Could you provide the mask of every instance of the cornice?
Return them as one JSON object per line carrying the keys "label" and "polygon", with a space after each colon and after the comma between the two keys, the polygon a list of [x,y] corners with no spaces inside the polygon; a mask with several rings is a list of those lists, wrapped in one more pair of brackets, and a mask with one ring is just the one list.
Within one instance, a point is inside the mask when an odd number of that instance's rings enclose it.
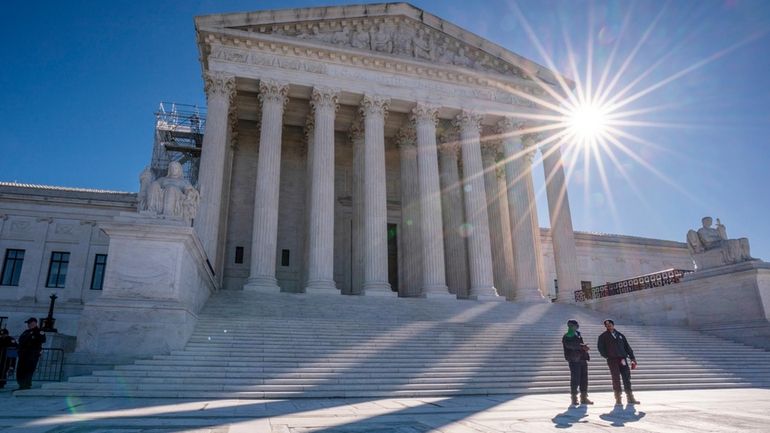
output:
{"label": "cornice", "polygon": [[250,53],[275,55],[285,57],[301,63],[306,61],[319,62],[318,66],[304,68],[308,72],[324,73],[324,64],[332,64],[427,79],[462,86],[472,85],[485,88],[479,92],[493,92],[497,102],[539,109],[548,110],[531,99],[550,100],[550,96],[535,82],[505,75],[479,71],[448,65],[419,61],[407,58],[384,55],[374,51],[361,51],[339,46],[332,46],[301,39],[226,29],[200,29],[201,41],[204,48],[202,56],[206,61],[204,68],[208,67],[209,58],[228,63],[261,65],[251,60]]}

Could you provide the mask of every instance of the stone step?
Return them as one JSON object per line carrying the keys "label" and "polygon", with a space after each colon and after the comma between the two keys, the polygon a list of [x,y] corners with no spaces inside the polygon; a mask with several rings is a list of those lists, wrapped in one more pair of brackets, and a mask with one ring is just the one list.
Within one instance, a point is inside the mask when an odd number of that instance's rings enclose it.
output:
{"label": "stone step", "polygon": [[[179,391],[295,391],[319,390],[330,391],[399,390],[417,390],[432,389],[436,390],[466,388],[511,388],[527,386],[559,386],[565,383],[564,378],[529,378],[524,380],[460,381],[448,381],[440,383],[401,382],[381,383],[356,383],[328,381],[316,385],[307,383],[281,384],[240,383],[236,381],[215,381],[197,380],[190,382],[103,382],[94,383],[86,382],[51,383],[44,385],[44,389],[61,389],[82,390],[117,387],[127,390],[141,390],[154,391],[168,389]],[[634,388],[654,385],[667,386],[671,389],[721,383],[752,383],[757,386],[770,383],[768,379],[754,380],[750,381],[732,377],[723,377],[707,378],[634,378]],[[595,388],[611,387],[610,378],[597,378],[591,380],[590,387]]]}
{"label": "stone step", "polygon": [[[124,376],[83,376],[70,379],[70,383],[124,383],[137,384],[148,383],[165,384],[169,386],[173,384],[192,383],[218,385],[315,385],[324,386],[331,384],[345,384],[368,385],[381,384],[399,386],[403,384],[434,384],[443,385],[449,383],[461,383],[470,384],[482,382],[509,383],[548,381],[554,382],[569,381],[569,374],[564,374],[500,376],[478,376],[471,379],[456,376],[450,377],[437,376],[431,377],[416,377],[412,376],[392,377],[364,377],[360,378],[347,376],[343,377],[305,377],[283,378],[243,376],[229,376],[231,377],[194,375],[176,377]],[[703,382],[701,381],[746,380],[736,376],[722,373],[699,373],[682,373],[666,375],[658,373],[650,374],[639,374],[634,376],[634,382],[676,380]],[[770,381],[770,372],[759,375],[753,375],[751,381]],[[602,383],[608,379],[609,374],[604,375],[590,375],[592,382]]]}
{"label": "stone step", "polygon": [[[560,343],[567,317],[579,320],[594,359],[589,365],[591,391],[610,391],[611,382],[606,364],[595,349],[595,339],[603,330],[600,314],[571,305],[549,304],[486,303],[471,301],[436,301],[421,299],[380,299],[347,296],[315,297],[303,295],[242,292],[218,292],[209,299],[185,348],[59,383],[45,383],[41,389],[19,392],[19,396],[39,395],[204,398],[411,397],[568,392],[569,374]],[[770,353],[682,328],[629,325],[618,326],[629,338],[641,363],[632,375],[635,390],[700,389],[758,386],[770,386]]]}
{"label": "stone step", "polygon": [[[257,370],[243,371],[228,371],[224,373],[215,374],[211,368],[187,368],[189,374],[174,374],[174,368],[150,370],[119,370],[115,375],[107,375],[85,376],[70,379],[74,381],[83,381],[82,377],[117,377],[126,379],[131,377],[192,378],[236,378],[245,380],[251,378],[259,380],[282,379],[324,379],[346,377],[353,379],[368,379],[401,380],[405,378],[423,378],[427,380],[438,379],[442,380],[453,379],[460,379],[468,377],[481,378],[529,378],[537,376],[548,377],[567,377],[568,371],[564,368],[559,371],[548,370],[540,371],[517,371],[482,374],[482,370],[468,369],[464,370],[434,371],[412,370],[384,373],[354,370],[322,371],[305,371],[287,370],[276,372],[266,372]],[[677,370],[673,373],[667,373],[654,370],[635,373],[634,376],[655,378],[656,377],[666,378],[670,377],[725,376],[750,378],[767,377],[770,373],[767,369],[746,371],[725,369],[711,369],[707,370],[694,368],[687,370]],[[589,369],[589,377],[603,377],[609,374],[607,369]]]}

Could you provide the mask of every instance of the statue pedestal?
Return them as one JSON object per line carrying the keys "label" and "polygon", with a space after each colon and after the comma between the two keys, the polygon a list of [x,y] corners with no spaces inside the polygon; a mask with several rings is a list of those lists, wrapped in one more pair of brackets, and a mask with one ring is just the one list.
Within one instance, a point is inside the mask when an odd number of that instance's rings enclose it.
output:
{"label": "statue pedestal", "polygon": [[111,238],[102,295],[84,306],[78,331],[76,355],[99,354],[99,358],[113,359],[117,362],[160,354],[183,348],[193,331],[199,312],[212,292],[219,289],[201,244],[192,228],[172,222],[138,216],[131,222],[118,222],[103,224],[99,227]]}

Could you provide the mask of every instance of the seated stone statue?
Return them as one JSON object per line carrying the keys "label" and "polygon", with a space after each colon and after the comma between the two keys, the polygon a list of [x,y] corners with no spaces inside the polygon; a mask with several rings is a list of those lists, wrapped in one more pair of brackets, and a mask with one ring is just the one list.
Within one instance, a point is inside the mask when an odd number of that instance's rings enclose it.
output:
{"label": "seated stone statue", "polygon": [[151,181],[152,174],[148,168],[140,175],[139,212],[141,213],[169,218],[179,218],[190,222],[196,215],[199,199],[199,192],[184,178],[181,164],[177,162],[170,162],[166,176]]}
{"label": "seated stone statue", "polygon": [[716,228],[712,228],[712,217],[704,217],[702,220],[702,227],[696,231],[690,229],[687,234],[687,242],[690,253],[698,269],[701,270],[719,266],[737,263],[750,260],[754,260],[750,255],[749,243],[747,238],[733,239],[727,239],[726,228],[718,218]]}

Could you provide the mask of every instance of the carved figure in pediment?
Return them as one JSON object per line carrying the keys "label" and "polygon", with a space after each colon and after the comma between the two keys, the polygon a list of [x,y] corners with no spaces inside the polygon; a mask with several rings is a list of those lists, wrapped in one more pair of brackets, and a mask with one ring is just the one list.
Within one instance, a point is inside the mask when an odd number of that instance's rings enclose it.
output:
{"label": "carved figure in pediment", "polygon": [[716,228],[711,227],[712,223],[712,217],[704,217],[702,220],[702,227],[696,231],[692,230],[688,230],[687,237],[688,247],[698,269],[702,270],[708,268],[751,260],[749,242],[747,238],[733,239],[728,238],[726,232],[726,228],[718,218]]}
{"label": "carved figure in pediment", "polygon": [[176,218],[180,218],[190,222],[197,212],[199,200],[199,193],[184,176],[181,164],[175,161],[169,164],[167,175],[152,181],[148,185],[146,174],[149,170],[145,169],[140,177],[140,203],[139,212],[155,216]]}
{"label": "carved figure in pediment", "polygon": [[460,66],[468,67],[472,67],[474,63],[472,59],[467,55],[464,48],[460,47],[457,53],[453,56],[452,61],[453,64]]}
{"label": "carved figure in pediment", "polygon": [[380,24],[375,27],[376,30],[371,33],[371,44],[372,48],[376,51],[388,53],[393,53],[393,34],[392,30],[387,27],[383,24]]}
{"label": "carved figure in pediment", "polygon": [[424,29],[420,28],[412,39],[413,48],[414,52],[414,57],[424,59],[431,59],[432,41],[430,33],[426,32]]}
{"label": "carved figure in pediment", "polygon": [[305,30],[298,34],[297,37],[303,39],[311,39],[329,43],[332,41],[333,34],[327,33],[322,33],[318,27],[314,26],[308,30],[310,31]]}
{"label": "carved figure in pediment", "polygon": [[337,45],[349,45],[350,41],[350,33],[349,26],[344,26],[341,30],[336,32],[332,34],[331,42]]}
{"label": "carved figure in pediment", "polygon": [[394,35],[394,54],[398,54],[412,56],[413,54],[413,39],[415,35],[414,30],[410,25],[399,25]]}
{"label": "carved figure in pediment", "polygon": [[371,49],[370,42],[370,36],[369,32],[362,28],[361,24],[357,24],[355,27],[352,35],[351,44],[354,48]]}
{"label": "carved figure in pediment", "polygon": [[452,64],[454,59],[455,54],[447,45],[445,39],[441,44],[436,45],[435,56],[435,60],[441,63],[448,64]]}

